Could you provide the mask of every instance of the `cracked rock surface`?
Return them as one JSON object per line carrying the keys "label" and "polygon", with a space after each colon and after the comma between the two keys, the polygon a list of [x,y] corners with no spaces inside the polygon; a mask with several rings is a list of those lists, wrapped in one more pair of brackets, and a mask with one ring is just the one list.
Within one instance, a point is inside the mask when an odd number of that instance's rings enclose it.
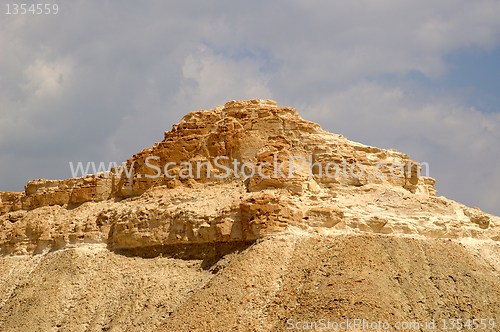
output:
{"label": "cracked rock surface", "polygon": [[[194,331],[258,331],[285,330],[287,320],[306,321],[325,319],[361,318],[384,321],[495,318],[500,326],[500,218],[437,195],[433,178],[420,176],[421,166],[404,153],[364,145],[324,130],[317,124],[302,119],[296,110],[269,100],[231,101],[213,109],[190,112],[164,134],[164,139],[132,156],[124,167],[132,176],[125,177],[123,168],[112,169],[110,173],[63,180],[31,180],[22,193],[0,192],[0,331]],[[332,178],[324,171],[329,163],[363,166],[363,173],[348,172]],[[198,177],[186,178],[181,176],[187,163],[205,165]],[[234,171],[231,160],[247,166],[240,169],[247,177]],[[258,166],[262,173],[248,173],[248,165]],[[167,170],[168,175],[154,176],[157,170]],[[305,161],[317,165],[311,169],[303,166]],[[231,169],[226,175],[220,164]],[[292,176],[280,176],[281,170]]]}

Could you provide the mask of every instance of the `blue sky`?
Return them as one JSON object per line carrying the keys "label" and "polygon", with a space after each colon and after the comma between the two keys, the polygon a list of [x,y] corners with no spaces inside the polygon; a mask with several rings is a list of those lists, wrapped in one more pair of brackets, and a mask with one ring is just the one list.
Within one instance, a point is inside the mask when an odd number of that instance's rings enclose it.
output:
{"label": "blue sky", "polygon": [[465,104],[475,108],[483,112],[500,112],[500,47],[492,49],[464,49],[455,51],[445,55],[444,59],[447,68],[445,73],[441,76],[435,78],[427,76],[417,71],[411,71],[402,75],[387,75],[379,79],[398,84],[403,79],[407,79],[415,83],[433,90],[441,94],[453,94]]}
{"label": "blue sky", "polygon": [[233,99],[270,98],[281,104],[297,108],[304,118],[320,123],[324,128],[363,143],[403,151],[416,160],[429,162],[440,194],[500,215],[500,153],[497,145],[500,140],[500,2],[495,0],[462,0],[298,1],[211,2],[151,1],[74,1],[61,3],[58,16],[5,16],[5,0],[0,0],[2,11],[0,25],[0,190],[21,190],[27,180],[34,178],[63,178],[71,176],[68,161],[122,161],[156,141],[187,112],[201,108],[209,109]]}
{"label": "blue sky", "polygon": [[461,50],[452,53],[444,57],[450,69],[444,77],[434,82],[428,82],[438,87],[443,86],[449,89],[454,89],[463,92],[465,102],[483,112],[500,112],[500,48],[482,50]]}

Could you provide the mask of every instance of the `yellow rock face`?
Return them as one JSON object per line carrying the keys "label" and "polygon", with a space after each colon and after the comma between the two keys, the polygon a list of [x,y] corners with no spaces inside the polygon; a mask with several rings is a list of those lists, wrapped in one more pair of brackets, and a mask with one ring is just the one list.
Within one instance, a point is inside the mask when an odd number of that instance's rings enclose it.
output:
{"label": "yellow rock face", "polygon": [[[298,322],[319,321],[343,322],[347,319],[363,318],[371,322],[437,322],[435,330],[442,330],[442,321],[482,319],[489,325],[500,316],[500,218],[436,195],[433,178],[419,176],[420,166],[403,153],[363,145],[323,130],[317,124],[303,120],[294,109],[267,100],[229,101],[213,110],[202,110],[189,113],[165,135],[164,140],[136,154],[127,161],[126,169],[133,172],[130,178],[123,176],[123,166],[109,173],[62,180],[34,180],[28,182],[23,193],[0,193],[0,331],[287,331]],[[204,164],[199,176],[184,177],[187,165]],[[339,176],[332,176],[333,164],[339,168]],[[169,172],[153,178],[157,169]]]}
{"label": "yellow rock face", "polygon": [[[5,253],[30,253],[90,242],[104,243],[114,249],[133,249],[177,244],[252,241],[272,233],[295,230],[310,232],[369,232],[389,234],[418,234],[432,237],[500,239],[498,218],[435,195],[434,179],[420,176],[421,166],[403,153],[359,144],[339,135],[322,130],[319,125],[302,119],[294,108],[278,106],[276,102],[268,100],[229,101],[213,110],[200,110],[189,113],[164,136],[164,140],[136,154],[127,161],[127,169],[133,170],[129,179],[116,169],[110,173],[63,180],[34,180],[27,183],[24,193],[0,193],[0,252]],[[187,176],[187,165],[193,166],[192,176]],[[196,165],[204,165],[196,170]]]}

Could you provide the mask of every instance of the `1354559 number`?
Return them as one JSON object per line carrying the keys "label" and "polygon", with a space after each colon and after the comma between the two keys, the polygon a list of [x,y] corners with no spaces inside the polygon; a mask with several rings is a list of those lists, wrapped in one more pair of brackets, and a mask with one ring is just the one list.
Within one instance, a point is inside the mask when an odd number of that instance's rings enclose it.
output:
{"label": "1354559 number", "polygon": [[6,15],[24,15],[28,14],[35,15],[54,15],[58,14],[59,10],[58,4],[45,4],[39,3],[35,4],[17,3],[10,4],[6,4]]}

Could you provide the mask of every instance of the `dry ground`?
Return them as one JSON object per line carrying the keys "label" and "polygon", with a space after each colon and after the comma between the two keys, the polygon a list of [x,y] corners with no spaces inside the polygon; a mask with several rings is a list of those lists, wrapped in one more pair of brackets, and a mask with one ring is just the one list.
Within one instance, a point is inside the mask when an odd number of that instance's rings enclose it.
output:
{"label": "dry ground", "polygon": [[332,321],[361,318],[373,321],[424,321],[454,318],[494,318],[500,327],[500,246],[498,242],[446,240],[370,234],[321,235],[308,233],[269,236],[243,250],[230,253],[220,259],[184,259],[164,257],[146,258],[117,254],[97,245],[90,245],[32,256],[6,256],[0,258],[0,331],[280,331],[288,328],[287,322],[314,321],[325,319]]}

